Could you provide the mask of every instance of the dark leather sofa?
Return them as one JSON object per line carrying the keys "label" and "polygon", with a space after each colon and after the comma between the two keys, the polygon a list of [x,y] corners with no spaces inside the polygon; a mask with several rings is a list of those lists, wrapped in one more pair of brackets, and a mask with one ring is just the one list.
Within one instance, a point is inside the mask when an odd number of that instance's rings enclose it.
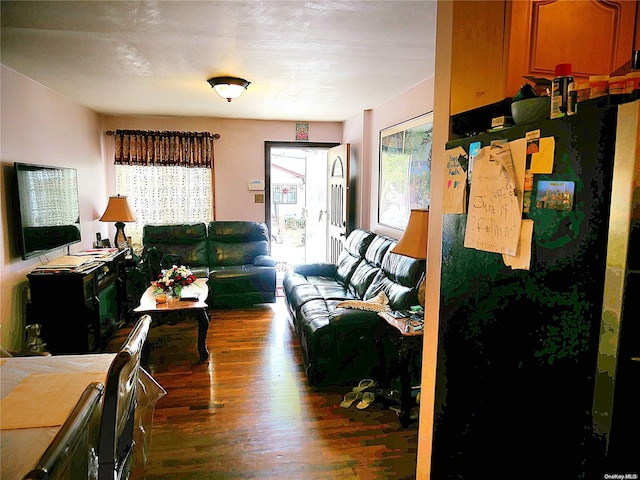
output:
{"label": "dark leather sofa", "polygon": [[316,386],[339,385],[374,377],[378,364],[378,356],[376,348],[376,331],[379,327],[381,319],[375,311],[336,307],[342,300],[369,300],[384,291],[389,300],[389,307],[393,310],[405,309],[418,304],[417,293],[418,286],[424,277],[426,262],[390,252],[397,240],[361,229],[356,229],[350,233],[336,265],[327,263],[301,264],[285,274],[283,285],[286,303],[302,349],[304,364],[309,384]]}
{"label": "dark leather sofa", "polygon": [[163,268],[168,268],[175,264],[189,266],[197,277],[208,279],[209,294],[207,302],[210,307],[223,306],[244,306],[262,303],[274,303],[276,298],[276,261],[269,255],[270,247],[267,224],[247,221],[214,221],[209,223],[154,225],[145,225],[143,229],[143,244],[144,248],[142,262],[148,274],[148,281],[155,279]]}

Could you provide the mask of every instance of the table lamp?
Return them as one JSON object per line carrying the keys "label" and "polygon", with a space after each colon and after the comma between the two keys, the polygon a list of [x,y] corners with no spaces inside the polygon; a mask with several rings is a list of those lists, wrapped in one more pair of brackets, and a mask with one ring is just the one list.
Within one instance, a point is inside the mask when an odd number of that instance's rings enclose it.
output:
{"label": "table lamp", "polygon": [[120,251],[128,247],[128,243],[124,231],[124,222],[134,222],[136,219],[129,207],[126,196],[120,196],[119,194],[116,196],[110,196],[107,207],[99,221],[104,222],[115,222],[116,232],[114,240],[114,244]]}
{"label": "table lamp", "polygon": [[[408,223],[403,235],[392,250],[392,253],[403,255],[422,260],[427,258],[428,219],[429,210],[425,209],[412,209]],[[418,299],[421,306],[424,307],[425,297],[425,281],[424,277],[418,288]]]}

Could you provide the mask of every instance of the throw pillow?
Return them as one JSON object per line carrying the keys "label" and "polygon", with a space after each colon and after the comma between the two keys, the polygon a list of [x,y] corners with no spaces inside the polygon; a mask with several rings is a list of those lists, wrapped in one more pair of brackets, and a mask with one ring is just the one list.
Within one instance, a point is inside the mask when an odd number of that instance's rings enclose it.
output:
{"label": "throw pillow", "polygon": [[337,304],[337,307],[364,310],[378,312],[389,311],[392,309],[388,306],[389,301],[384,291],[382,291],[377,295],[368,300],[348,300],[342,301]]}

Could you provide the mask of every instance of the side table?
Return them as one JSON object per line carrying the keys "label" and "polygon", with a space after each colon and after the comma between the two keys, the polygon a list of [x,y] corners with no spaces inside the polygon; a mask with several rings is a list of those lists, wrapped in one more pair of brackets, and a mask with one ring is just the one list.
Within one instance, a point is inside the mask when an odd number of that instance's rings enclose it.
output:
{"label": "side table", "polygon": [[421,358],[423,342],[423,331],[407,330],[406,326],[409,318],[396,319],[388,312],[379,312],[378,314],[381,318],[376,336],[376,346],[381,370],[380,387],[385,388],[390,388],[390,380],[389,373],[386,367],[386,357],[384,345],[385,338],[389,339],[398,350],[398,355],[400,383],[400,406],[399,419],[402,426],[407,427],[410,422],[411,409],[414,404],[412,394],[410,362],[417,357]]}

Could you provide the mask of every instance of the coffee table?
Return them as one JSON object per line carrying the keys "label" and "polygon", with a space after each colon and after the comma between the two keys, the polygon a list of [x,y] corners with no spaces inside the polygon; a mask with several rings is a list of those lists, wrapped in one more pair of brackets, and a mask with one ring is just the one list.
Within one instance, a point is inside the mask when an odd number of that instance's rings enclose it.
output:
{"label": "coffee table", "polygon": [[133,311],[140,314],[149,314],[153,320],[158,315],[176,314],[180,316],[189,312],[195,312],[198,322],[198,337],[197,344],[200,362],[208,361],[209,353],[206,347],[206,337],[209,325],[209,308],[206,302],[208,295],[208,287],[204,278],[199,278],[187,288],[190,294],[194,292],[198,294],[198,300],[182,300],[176,297],[168,296],[166,303],[157,303],[154,292],[157,287],[151,286],[145,291],[140,300],[140,305]]}

